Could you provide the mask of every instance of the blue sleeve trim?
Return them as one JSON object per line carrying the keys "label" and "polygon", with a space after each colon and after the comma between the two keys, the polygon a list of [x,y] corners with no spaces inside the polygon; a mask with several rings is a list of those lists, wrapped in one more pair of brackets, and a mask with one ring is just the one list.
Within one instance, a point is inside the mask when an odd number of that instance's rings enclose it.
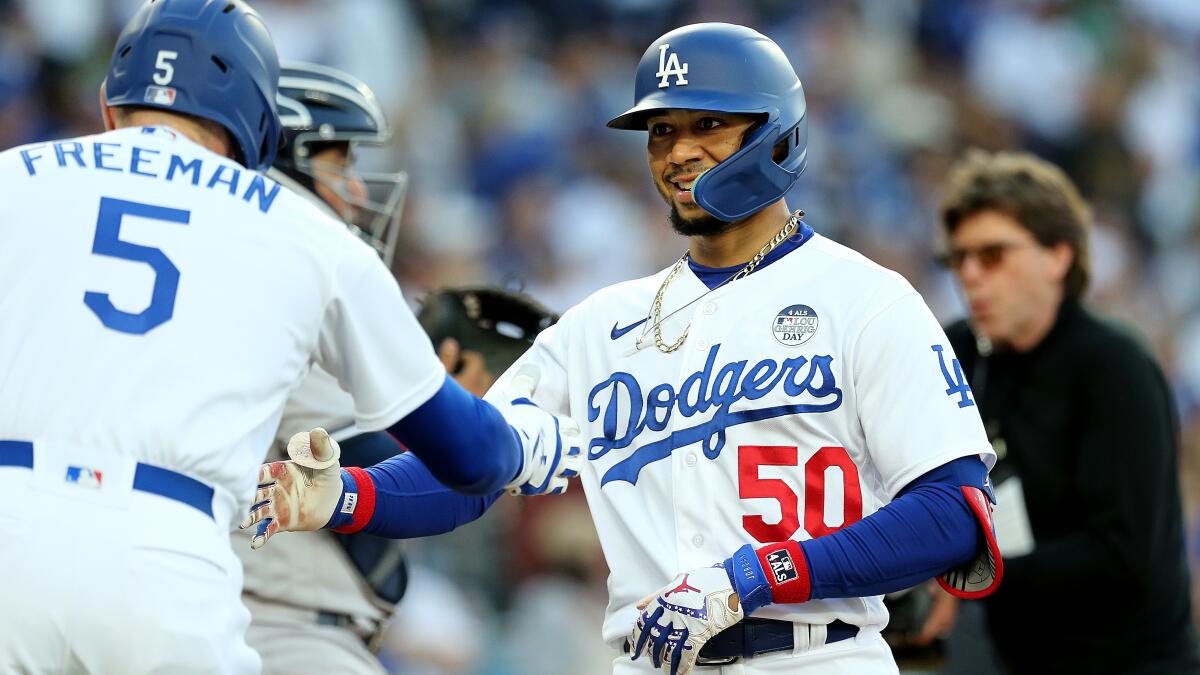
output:
{"label": "blue sleeve trim", "polygon": [[448,376],[438,392],[422,405],[387,430],[424,462],[430,472],[442,483],[458,491],[475,495],[488,495],[500,489],[519,473],[523,456],[520,444],[511,427],[495,407],[470,394]]}
{"label": "blue sleeve trim", "polygon": [[[375,485],[375,509],[371,519],[361,532],[389,538],[408,538],[430,536],[448,532],[479,518],[503,494],[500,490],[484,496],[474,496],[457,493],[438,481],[422,461],[410,453],[405,453],[365,469]],[[349,474],[343,473],[343,481]]]}
{"label": "blue sleeve trim", "polygon": [[351,524],[354,515],[341,512],[345,501],[347,494],[358,492],[358,487],[356,482],[352,476],[344,469],[340,471],[340,476],[343,486],[343,491],[328,522],[324,526],[325,529],[335,529]]}
{"label": "blue sleeve trim", "polygon": [[961,486],[971,485],[988,491],[986,466],[976,457],[965,457],[947,463],[923,475],[904,488],[897,498],[866,518],[832,534],[800,543],[808,561],[811,584],[811,598],[863,597],[893,592],[928,580],[972,558],[977,552],[979,533],[977,521],[962,495]]}
{"label": "blue sleeve trim", "polygon": [[741,601],[745,615],[749,617],[756,609],[771,603],[771,589],[754,547],[748,544],[743,546],[728,559],[724,561],[724,566],[731,582]]}

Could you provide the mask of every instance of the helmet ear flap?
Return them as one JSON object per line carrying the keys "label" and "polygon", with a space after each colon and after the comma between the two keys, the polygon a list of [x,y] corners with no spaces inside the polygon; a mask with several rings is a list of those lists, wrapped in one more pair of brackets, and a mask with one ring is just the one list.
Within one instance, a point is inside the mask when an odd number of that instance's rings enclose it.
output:
{"label": "helmet ear flap", "polygon": [[760,126],[751,132],[740,150],[700,176],[693,187],[692,193],[696,203],[713,216],[727,222],[734,222],[745,218],[781,198],[794,183],[800,171],[791,171],[776,163],[773,156],[777,145],[769,142],[779,135],[779,123],[771,122]]}

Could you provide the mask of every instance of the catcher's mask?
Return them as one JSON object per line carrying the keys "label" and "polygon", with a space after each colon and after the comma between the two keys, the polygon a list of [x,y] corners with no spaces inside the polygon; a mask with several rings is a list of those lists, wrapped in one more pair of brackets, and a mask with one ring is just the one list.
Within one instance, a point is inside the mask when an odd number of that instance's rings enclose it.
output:
{"label": "catcher's mask", "polygon": [[285,143],[273,167],[315,196],[318,182],[332,190],[346,206],[338,215],[353,231],[374,248],[390,268],[398,241],[400,213],[407,183],[405,172],[361,172],[313,160],[314,155],[331,145],[344,144],[351,163],[359,146],[384,146],[391,136],[382,109],[371,90],[358,79],[336,69],[307,63],[289,62],[282,65],[279,83],[278,106],[284,130]]}

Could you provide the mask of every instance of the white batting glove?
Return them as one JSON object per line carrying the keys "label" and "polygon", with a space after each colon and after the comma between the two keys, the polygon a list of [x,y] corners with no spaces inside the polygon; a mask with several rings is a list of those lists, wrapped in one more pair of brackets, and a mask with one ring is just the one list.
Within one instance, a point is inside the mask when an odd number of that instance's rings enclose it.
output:
{"label": "white batting glove", "polygon": [[251,544],[252,549],[259,549],[276,533],[282,531],[312,531],[322,529],[330,520],[343,493],[340,463],[340,446],[321,428],[292,435],[287,448],[290,460],[265,463],[260,469],[254,503],[249,513],[240,525],[242,529],[258,524]]}
{"label": "white batting glove", "polygon": [[569,478],[578,475],[583,463],[580,442],[580,427],[574,420],[549,414],[533,403],[532,399],[540,374],[534,366],[526,366],[517,373],[506,391],[507,404],[498,407],[510,425],[517,431],[523,451],[522,467],[513,481],[504,487],[513,495],[559,494],[566,491]]}
{"label": "white batting glove", "polygon": [[680,575],[663,588],[639,602],[637,608],[642,611],[629,637],[631,658],[636,660],[644,652],[649,654],[652,665],[671,675],[685,675],[693,668],[703,645],[712,637],[743,619],[744,614],[738,595],[732,587],[723,564],[712,567],[694,569]]}

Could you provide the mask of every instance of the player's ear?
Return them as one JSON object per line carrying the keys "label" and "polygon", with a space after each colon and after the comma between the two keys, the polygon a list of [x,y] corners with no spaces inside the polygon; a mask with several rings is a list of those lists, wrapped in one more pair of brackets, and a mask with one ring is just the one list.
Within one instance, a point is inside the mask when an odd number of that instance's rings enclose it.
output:
{"label": "player's ear", "polygon": [[103,120],[106,131],[113,131],[116,127],[113,109],[107,104],[106,93],[106,80],[101,83],[99,90],[99,102]]}

